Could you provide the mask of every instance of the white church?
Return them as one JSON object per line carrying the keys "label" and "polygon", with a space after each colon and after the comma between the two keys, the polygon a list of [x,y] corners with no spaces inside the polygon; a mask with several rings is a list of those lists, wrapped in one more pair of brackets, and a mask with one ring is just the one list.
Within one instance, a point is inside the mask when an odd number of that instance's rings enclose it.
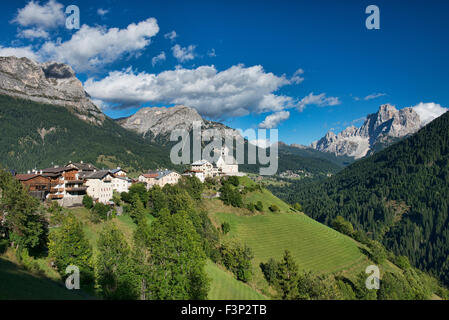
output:
{"label": "white church", "polygon": [[191,169],[185,172],[185,175],[196,176],[199,180],[203,182],[207,177],[224,176],[244,176],[245,174],[239,172],[238,165],[234,157],[229,153],[229,150],[226,146],[218,150],[213,151],[220,154],[217,161],[213,163],[203,159],[195,162],[191,164]]}

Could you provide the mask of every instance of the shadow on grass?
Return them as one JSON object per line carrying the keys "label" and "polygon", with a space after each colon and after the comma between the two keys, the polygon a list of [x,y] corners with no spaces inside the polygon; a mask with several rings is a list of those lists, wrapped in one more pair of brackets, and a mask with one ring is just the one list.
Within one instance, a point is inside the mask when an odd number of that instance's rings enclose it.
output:
{"label": "shadow on grass", "polygon": [[63,282],[58,282],[42,276],[37,276],[28,272],[16,264],[1,258],[0,259],[0,300],[90,300],[95,298],[80,290],[67,290]]}

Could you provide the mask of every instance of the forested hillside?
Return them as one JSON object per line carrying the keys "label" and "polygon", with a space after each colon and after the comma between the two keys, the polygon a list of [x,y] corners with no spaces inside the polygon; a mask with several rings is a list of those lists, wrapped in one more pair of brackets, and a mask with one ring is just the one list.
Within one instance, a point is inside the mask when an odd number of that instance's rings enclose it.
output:
{"label": "forested hillside", "polygon": [[67,109],[63,107],[42,104],[0,95],[0,161],[5,167],[19,171],[25,171],[34,168],[48,167],[54,164],[63,165],[69,161],[81,161],[90,162],[100,167],[106,166],[120,166],[131,171],[144,170],[161,167],[173,167],[170,161],[168,148],[147,141],[138,135],[123,128],[107,117],[102,126],[93,125],[81,120]]}
{"label": "forested hillside", "polygon": [[416,134],[366,159],[356,162],[333,177],[324,181],[308,183],[304,181],[296,182],[286,187],[271,187],[276,194],[292,203],[298,202],[302,204],[305,212],[313,218],[330,225],[337,216],[342,216],[354,225],[356,229],[363,230],[372,238],[381,240],[385,246],[397,254],[407,255],[413,265],[437,275],[445,284],[449,284],[449,221],[448,217],[449,197],[449,113],[446,113],[422,129]]}

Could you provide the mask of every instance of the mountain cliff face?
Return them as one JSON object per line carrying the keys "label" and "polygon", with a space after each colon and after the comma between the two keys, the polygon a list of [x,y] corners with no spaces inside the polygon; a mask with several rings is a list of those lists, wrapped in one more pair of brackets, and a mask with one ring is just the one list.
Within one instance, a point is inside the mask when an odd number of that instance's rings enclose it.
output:
{"label": "mountain cliff face", "polygon": [[171,107],[151,107],[141,108],[140,110],[130,117],[117,120],[120,125],[126,129],[131,130],[140,134],[144,137],[154,139],[169,139],[171,132],[176,129],[186,130],[190,132],[192,130],[194,122],[200,122],[202,129],[212,129],[219,130],[224,137],[226,129],[231,130],[232,137],[239,135],[238,131],[230,128],[220,123],[210,121],[203,119],[196,109],[181,105]]}
{"label": "mountain cliff face", "polygon": [[54,62],[49,62],[40,64],[26,58],[6,57],[0,57],[0,94],[16,97],[36,102],[66,107],[73,112],[76,116],[84,121],[100,125],[104,122],[105,116],[90,99],[89,95],[85,92],[81,82],[76,77],[72,68],[65,64]]}
{"label": "mountain cliff face", "polygon": [[387,104],[381,106],[377,113],[368,115],[363,125],[359,128],[352,126],[347,128],[338,134],[329,131],[324,137],[317,141],[312,143],[311,147],[317,150],[325,152],[330,152],[336,155],[345,155],[353,157],[357,159],[365,156],[371,151],[380,148],[380,146],[386,146],[399,139],[414,133],[424,125],[419,116],[412,108],[406,108],[398,110],[393,106]]}

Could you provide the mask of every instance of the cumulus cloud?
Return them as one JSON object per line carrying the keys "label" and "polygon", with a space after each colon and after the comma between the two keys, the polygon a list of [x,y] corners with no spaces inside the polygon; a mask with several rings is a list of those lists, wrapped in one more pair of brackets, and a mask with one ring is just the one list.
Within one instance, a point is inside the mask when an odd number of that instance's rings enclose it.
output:
{"label": "cumulus cloud", "polygon": [[422,102],[417,105],[412,107],[413,110],[418,113],[419,116],[423,125],[425,125],[432,121],[436,118],[440,116],[449,110],[449,109],[445,108],[438,104],[432,102],[430,103],[424,103]]}
{"label": "cumulus cloud", "polygon": [[16,16],[13,21],[23,27],[28,27],[33,26],[39,29],[49,29],[64,25],[65,23],[65,15],[63,9],[63,5],[54,0],[49,0],[46,4],[40,5],[40,3],[36,1],[32,0],[23,8],[19,9]]}
{"label": "cumulus cloud", "polygon": [[110,72],[108,76],[100,80],[89,78],[84,84],[86,90],[92,97],[124,107],[133,106],[138,106],[146,102],[151,103],[182,104],[196,108],[202,115],[217,119],[229,116],[242,116],[251,113],[276,112],[295,106],[294,100],[290,97],[274,94],[279,88],[291,82],[283,76],[277,76],[272,73],[266,73],[261,65],[249,67],[241,65],[236,65],[220,72],[213,66],[201,66],[195,69],[188,69],[181,67],[156,74],[149,74],[144,72],[136,73],[132,69]]}
{"label": "cumulus cloud", "polygon": [[313,91],[309,95],[300,100],[298,104],[297,105],[298,110],[301,111],[308,105],[315,105],[321,107],[338,105],[342,103],[341,102],[338,97],[326,97],[326,93],[322,93],[318,95],[314,95]]}
{"label": "cumulus cloud", "polygon": [[150,44],[151,40],[159,31],[159,27],[155,18],[150,18],[137,24],[132,23],[125,29],[97,27],[92,27],[84,25],[73,35],[71,39],[65,42],[55,41],[48,41],[44,43],[39,53],[48,60],[54,60],[67,63],[74,67],[77,71],[83,71],[92,70],[101,67],[114,61],[125,54],[136,54]]}
{"label": "cumulus cloud", "polygon": [[168,33],[164,34],[164,38],[167,39],[172,40],[172,41],[179,36],[177,34],[174,30]]}
{"label": "cumulus cloud", "polygon": [[158,62],[166,60],[166,55],[164,51],[163,50],[160,54],[152,58],[152,66],[154,67]]}
{"label": "cumulus cloud", "polygon": [[176,45],[172,47],[173,56],[180,62],[184,62],[186,61],[193,60],[195,57],[194,49],[195,51],[196,46],[192,45],[190,45],[187,47],[181,47],[180,45],[176,44]]}
{"label": "cumulus cloud", "polygon": [[40,29],[34,28],[29,29],[21,30],[18,35],[19,37],[28,39],[33,40],[31,39],[41,38],[45,39],[49,38],[49,34],[47,31]]}
{"label": "cumulus cloud", "polygon": [[294,73],[291,79],[292,82],[296,84],[299,84],[303,82],[304,80],[305,79],[301,76],[304,72],[304,70],[300,68]]}
{"label": "cumulus cloud", "polygon": [[39,56],[35,54],[31,46],[21,47],[4,47],[0,46],[0,56],[15,56],[19,58],[25,57],[31,59],[35,61],[40,61],[40,60]]}
{"label": "cumulus cloud", "polygon": [[277,127],[282,121],[287,120],[290,116],[290,112],[288,111],[281,111],[270,115],[266,117],[264,121],[258,125],[260,126],[258,127],[265,129],[271,129]]}

